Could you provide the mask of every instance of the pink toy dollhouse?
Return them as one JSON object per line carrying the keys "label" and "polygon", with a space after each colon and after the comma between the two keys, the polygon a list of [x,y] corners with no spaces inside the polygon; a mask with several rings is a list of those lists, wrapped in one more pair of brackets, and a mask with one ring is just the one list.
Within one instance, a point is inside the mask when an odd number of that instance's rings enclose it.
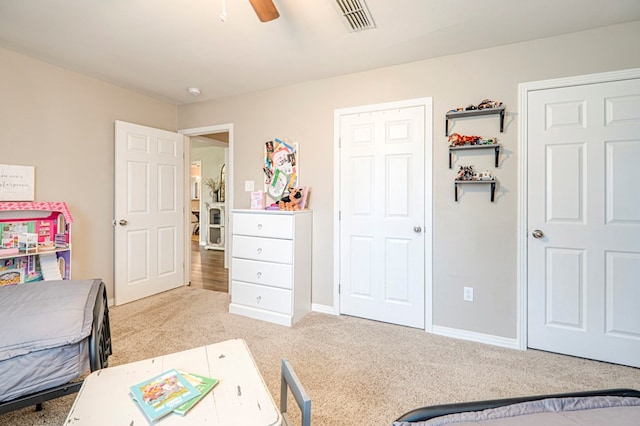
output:
{"label": "pink toy dollhouse", "polygon": [[0,259],[0,286],[17,283],[53,279],[70,279],[70,224],[74,221],[65,202],[0,202],[0,230],[1,234]]}

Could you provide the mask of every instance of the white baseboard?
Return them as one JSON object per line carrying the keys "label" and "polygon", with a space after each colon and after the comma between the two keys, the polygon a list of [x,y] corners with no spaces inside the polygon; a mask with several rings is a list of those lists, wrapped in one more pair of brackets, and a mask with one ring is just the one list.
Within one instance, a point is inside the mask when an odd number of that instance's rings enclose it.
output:
{"label": "white baseboard", "polygon": [[291,327],[293,323],[293,317],[289,315],[285,315],[280,313],[254,308],[250,306],[241,305],[234,303],[229,303],[229,313],[236,314],[248,317],[281,325]]}
{"label": "white baseboard", "polygon": [[[476,342],[486,344],[512,349],[521,350],[517,339],[506,338],[502,337],[452,328],[433,325],[432,333],[437,335]],[[340,315],[333,306],[312,303],[311,310],[315,312],[323,313],[333,315]]]}
{"label": "white baseboard", "polygon": [[334,315],[339,315],[339,314],[335,309],[333,306],[317,304],[312,303],[311,308],[312,312],[317,312]]}
{"label": "white baseboard", "polygon": [[497,336],[463,330],[439,326],[434,325],[432,330],[433,334],[481,343],[513,349],[520,350],[517,339],[506,338]]}
{"label": "white baseboard", "polygon": [[[521,350],[518,344],[518,340],[480,333],[434,325],[433,328],[432,333],[437,335],[465,340],[497,346],[512,349]],[[312,311],[332,315],[339,315],[333,306],[312,303],[311,308]],[[108,306],[114,306],[114,299],[108,299]],[[287,324],[282,324],[285,325],[291,325]]]}

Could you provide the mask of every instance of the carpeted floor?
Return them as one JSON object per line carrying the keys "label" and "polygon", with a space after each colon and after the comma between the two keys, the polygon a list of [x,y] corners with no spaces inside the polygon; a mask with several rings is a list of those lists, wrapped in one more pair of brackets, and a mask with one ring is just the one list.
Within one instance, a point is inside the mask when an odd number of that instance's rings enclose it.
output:
{"label": "carpeted floor", "polygon": [[[229,294],[184,287],[111,309],[110,313],[114,353],[108,362],[113,366],[233,338],[245,339],[275,401],[279,403],[281,357],[289,358],[312,401],[312,425],[346,425],[387,426],[401,414],[419,406],[473,400],[596,389],[624,387],[640,389],[640,369],[631,368],[532,350],[519,351],[432,335],[419,330],[350,317],[312,313],[290,328],[242,317],[228,313]],[[30,408],[0,416],[0,425],[62,425],[76,396],[72,395],[45,403],[43,412],[35,412]]]}

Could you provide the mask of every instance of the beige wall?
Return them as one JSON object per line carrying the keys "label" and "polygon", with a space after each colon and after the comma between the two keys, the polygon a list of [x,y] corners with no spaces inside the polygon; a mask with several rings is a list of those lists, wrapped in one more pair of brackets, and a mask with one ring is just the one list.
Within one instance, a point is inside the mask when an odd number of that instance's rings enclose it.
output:
{"label": "beige wall", "polygon": [[[640,21],[580,33],[494,48],[285,87],[216,101],[186,105],[178,107],[178,127],[183,129],[227,123],[234,123],[234,207],[248,207],[248,196],[244,189],[244,180],[262,181],[262,143],[275,137],[286,137],[300,144],[301,183],[312,188],[311,207],[314,211],[313,258],[313,304],[333,305],[333,208],[333,151],[334,109],[429,96],[434,100],[433,135],[434,218],[433,227],[433,321],[436,325],[509,338],[516,338],[516,280],[518,84],[523,82],[640,67],[640,50],[625,48],[631,40],[640,40]],[[490,203],[488,192],[483,189],[467,189],[458,204],[453,201],[453,179],[456,171],[448,169],[447,142],[444,133],[444,114],[450,109],[479,103],[485,98],[500,100],[508,107],[504,134],[498,133],[498,121],[494,118],[456,121],[454,132],[498,137],[504,148],[499,169],[494,169],[489,155],[474,154],[464,159],[464,164],[472,164],[479,170],[490,169],[500,181],[495,203]],[[463,302],[463,286],[475,287],[474,303]]]}
{"label": "beige wall", "polygon": [[114,120],[120,120],[176,131],[176,107],[33,59],[0,48],[0,164],[35,165],[36,183],[35,199],[39,201],[66,201],[75,220],[72,226],[72,278],[78,279],[100,277],[106,282],[109,298],[113,298],[113,230],[112,226],[114,202]]}
{"label": "beige wall", "polygon": [[[433,134],[434,218],[433,296],[435,325],[512,338],[516,335],[517,119],[517,86],[521,82],[640,67],[640,50],[624,48],[633,40],[640,40],[640,21],[570,35],[523,43],[290,86],[217,101],[177,107],[0,49],[0,163],[36,166],[36,199],[67,201],[76,220],[73,229],[73,278],[101,277],[106,281],[112,298],[113,278],[113,124],[116,119],[169,130],[184,129],[227,123],[234,123],[234,177],[233,188],[236,207],[248,207],[248,198],[243,189],[245,179],[261,182],[262,143],[274,137],[287,137],[300,143],[301,182],[312,187],[311,207],[314,211],[313,272],[313,303],[323,305],[333,305],[333,180],[333,112],[340,108],[429,96],[434,100]],[[464,120],[456,124],[455,131],[499,137],[506,150],[498,170],[487,164],[488,156],[475,155],[468,161],[481,170],[488,167],[500,180],[496,203],[489,203],[486,191],[467,191],[458,204],[453,201],[452,180],[455,172],[447,167],[447,143],[444,134],[444,113],[451,108],[479,102],[486,97],[505,102],[508,113],[505,133],[499,135],[495,119]],[[462,301],[462,286],[475,287],[475,303]]]}

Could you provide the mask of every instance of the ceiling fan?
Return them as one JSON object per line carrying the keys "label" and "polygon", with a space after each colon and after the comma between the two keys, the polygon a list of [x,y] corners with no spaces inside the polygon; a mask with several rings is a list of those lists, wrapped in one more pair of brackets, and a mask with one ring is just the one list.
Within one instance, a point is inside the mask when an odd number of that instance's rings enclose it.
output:
{"label": "ceiling fan", "polygon": [[277,19],[280,15],[272,0],[249,0],[256,14],[261,22],[266,22]]}

